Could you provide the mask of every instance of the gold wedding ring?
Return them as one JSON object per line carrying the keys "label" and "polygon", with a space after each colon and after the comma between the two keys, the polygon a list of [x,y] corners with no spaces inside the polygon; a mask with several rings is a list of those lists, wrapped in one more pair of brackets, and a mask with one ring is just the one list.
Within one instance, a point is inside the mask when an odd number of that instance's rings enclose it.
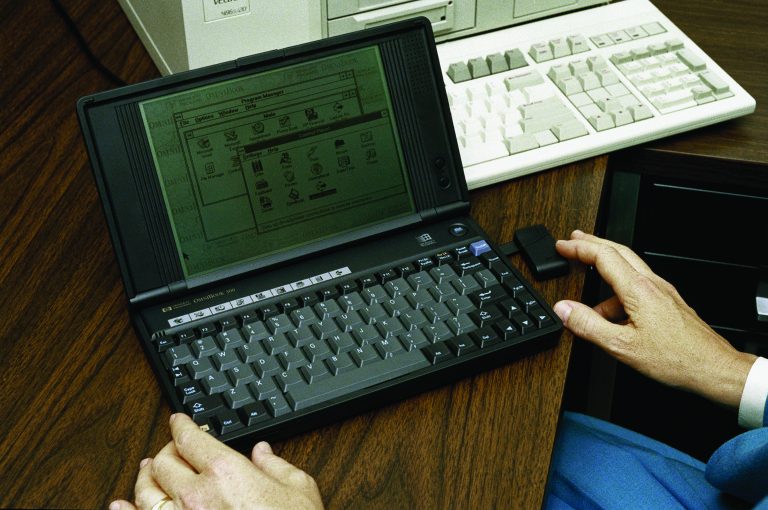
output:
{"label": "gold wedding ring", "polygon": [[161,510],[164,506],[167,503],[172,501],[172,499],[171,498],[166,496],[152,506],[151,510]]}

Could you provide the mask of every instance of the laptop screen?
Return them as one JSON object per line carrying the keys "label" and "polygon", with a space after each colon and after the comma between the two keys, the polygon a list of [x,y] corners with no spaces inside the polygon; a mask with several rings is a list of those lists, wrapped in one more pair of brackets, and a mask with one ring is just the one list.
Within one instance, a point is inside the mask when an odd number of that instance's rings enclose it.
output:
{"label": "laptop screen", "polygon": [[184,274],[191,277],[288,250],[324,239],[415,213],[415,206],[393,115],[391,100],[378,46],[369,46],[302,63],[201,86],[139,103]]}

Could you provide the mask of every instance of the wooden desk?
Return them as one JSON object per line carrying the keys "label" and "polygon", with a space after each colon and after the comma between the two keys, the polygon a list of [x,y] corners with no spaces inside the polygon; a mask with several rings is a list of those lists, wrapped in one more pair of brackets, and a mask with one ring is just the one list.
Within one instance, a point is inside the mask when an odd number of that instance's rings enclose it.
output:
{"label": "wooden desk", "polygon": [[[0,33],[0,98],[0,307],[0,418],[0,507],[105,507],[114,497],[130,498],[139,460],[155,453],[168,439],[167,408],[130,326],[120,279],[74,112],[77,97],[116,86],[84,51],[70,29],[50,2],[0,2],[4,20]],[[541,505],[571,349],[571,337],[565,333],[557,348],[388,407],[274,445],[278,453],[316,477],[328,508],[537,508]],[[547,224],[556,236],[565,236],[573,228],[593,229],[607,160],[604,156],[473,192],[474,215],[496,241],[508,241],[517,227],[539,222]],[[99,62],[130,84],[158,74],[115,1],[65,0],[63,4]],[[548,300],[580,297],[584,272],[575,271],[568,277],[538,285]]]}

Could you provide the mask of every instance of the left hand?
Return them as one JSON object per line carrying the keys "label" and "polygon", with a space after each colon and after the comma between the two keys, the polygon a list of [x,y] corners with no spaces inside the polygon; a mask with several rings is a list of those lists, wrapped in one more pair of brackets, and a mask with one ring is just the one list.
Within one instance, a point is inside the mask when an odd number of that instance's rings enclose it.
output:
{"label": "left hand", "polygon": [[313,478],[273,453],[267,442],[259,442],[253,449],[250,460],[204,432],[185,414],[174,414],[169,421],[173,439],[152,459],[142,460],[135,487],[135,504],[121,500],[115,501],[109,506],[110,510],[124,510],[149,509],[166,498],[169,502],[160,506],[162,510],[196,508],[299,509],[322,510],[323,506],[319,491]]}

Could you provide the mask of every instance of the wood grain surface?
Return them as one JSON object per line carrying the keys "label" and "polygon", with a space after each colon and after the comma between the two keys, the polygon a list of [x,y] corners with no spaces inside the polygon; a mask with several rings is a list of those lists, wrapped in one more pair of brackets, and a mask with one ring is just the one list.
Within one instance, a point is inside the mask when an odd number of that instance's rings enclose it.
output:
{"label": "wood grain surface", "polygon": [[[83,95],[159,76],[116,1],[61,0],[70,25],[52,1],[0,1],[0,225],[0,507],[104,508],[113,498],[130,498],[139,461],[154,454],[169,438],[167,419],[170,414],[129,323],[125,296],[75,114],[75,101]],[[419,396],[273,445],[278,453],[316,478],[328,508],[538,508],[542,501],[571,349],[571,337],[565,333],[556,348]],[[594,228],[608,158],[600,157],[472,192],[473,215],[496,242],[507,242],[516,228],[535,223],[545,223],[557,238],[576,228]],[[584,272],[575,268],[568,277],[535,284],[549,301],[580,297]],[[526,271],[518,257],[512,263]]]}

